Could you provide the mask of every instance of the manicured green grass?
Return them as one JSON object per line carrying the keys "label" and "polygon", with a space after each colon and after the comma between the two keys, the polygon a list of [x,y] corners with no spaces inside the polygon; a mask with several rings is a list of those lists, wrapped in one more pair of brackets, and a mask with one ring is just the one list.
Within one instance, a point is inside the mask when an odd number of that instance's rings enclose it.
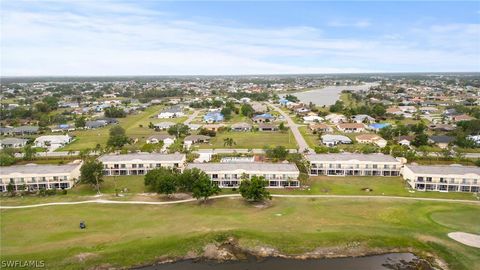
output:
{"label": "manicured green grass", "polygon": [[[456,199],[477,200],[473,193],[449,192],[450,193],[438,192],[425,192],[412,190],[408,184],[400,177],[345,177],[339,176],[335,177],[327,176],[317,176],[315,177],[310,177],[310,179],[301,184],[305,187],[297,190],[275,190],[276,193],[309,194],[321,194],[344,195],[378,195],[391,196],[414,197],[437,198]],[[370,189],[372,191],[365,191],[366,188]]]}
{"label": "manicured green grass", "polygon": [[300,132],[309,146],[309,147],[314,148],[320,145],[320,142],[318,138],[318,135],[312,133],[312,131],[307,127],[309,126],[302,126],[298,128]]}
{"label": "manicured green grass", "polygon": [[232,138],[236,144],[231,148],[241,148],[245,149],[262,148],[265,146],[284,146],[287,148],[296,148],[296,141],[290,130],[287,132],[227,132],[217,133],[216,137],[212,138],[210,144],[199,144],[200,148],[228,148],[228,146],[224,146],[223,138]]}
{"label": "manicured green grass", "polygon": [[[421,202],[391,200],[329,199],[283,199],[273,199],[271,207],[256,208],[240,199],[228,199],[216,200],[204,205],[198,203],[159,206],[147,205],[79,205],[46,207],[30,209],[1,210],[1,248],[2,260],[44,260],[48,269],[82,269],[108,263],[111,267],[122,267],[152,262],[160,258],[185,255],[190,250],[200,252],[203,245],[231,236],[236,237],[243,246],[249,247],[268,246],[276,248],[284,253],[295,254],[311,251],[319,247],[332,248],[332,252],[341,255],[352,251],[352,243],[356,243],[355,252],[412,251],[420,255],[433,254],[445,260],[451,269],[480,269],[480,254],[477,249],[465,246],[448,238],[446,234],[452,231],[478,232],[480,206],[455,203]],[[77,226],[82,219],[87,223],[87,230],[80,230]],[[448,224],[442,221],[453,219],[456,223]]]}

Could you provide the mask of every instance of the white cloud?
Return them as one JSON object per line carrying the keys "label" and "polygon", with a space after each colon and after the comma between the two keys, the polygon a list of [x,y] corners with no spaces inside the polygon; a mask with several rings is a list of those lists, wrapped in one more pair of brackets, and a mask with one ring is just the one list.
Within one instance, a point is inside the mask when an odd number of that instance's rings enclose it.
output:
{"label": "white cloud", "polygon": [[371,26],[371,22],[368,20],[364,19],[355,21],[351,21],[336,19],[337,20],[333,20],[327,23],[328,26],[333,27],[346,27],[365,28]]}
{"label": "white cloud", "polygon": [[[388,33],[372,39],[329,37],[328,32],[308,26],[265,28],[242,27],[180,19],[171,14],[155,11],[131,4],[121,4],[101,1],[99,5],[89,2],[77,1],[72,3],[64,2],[55,5],[49,1],[46,9],[35,1],[35,9],[12,5],[2,9],[1,44],[2,54],[1,65],[2,75],[118,75],[227,74],[318,73],[390,71],[478,71],[480,67],[478,49],[480,32],[478,24],[437,25],[404,33]],[[369,27],[370,21],[358,21],[348,25],[355,27]]]}

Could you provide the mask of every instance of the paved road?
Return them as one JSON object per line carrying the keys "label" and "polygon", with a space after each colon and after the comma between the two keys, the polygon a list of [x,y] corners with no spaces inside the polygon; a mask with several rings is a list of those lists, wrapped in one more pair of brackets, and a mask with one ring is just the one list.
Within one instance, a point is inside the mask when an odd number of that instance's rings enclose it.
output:
{"label": "paved road", "polygon": [[187,118],[189,119],[185,120],[184,124],[187,125],[195,119],[201,111],[202,110],[196,110]]}
{"label": "paved road", "polygon": [[[480,205],[480,201],[433,198],[399,197],[401,196],[383,196],[353,195],[294,195],[276,194],[272,194],[272,197],[281,198],[299,198],[303,199],[308,198],[331,199],[355,199],[370,200],[374,199],[383,200],[402,200],[425,201],[446,202],[461,203],[476,204]],[[58,202],[28,205],[14,206],[0,206],[0,209],[19,209],[43,207],[48,206],[71,205],[94,203],[103,204],[125,204],[148,205],[165,205],[185,203],[197,201],[196,199],[192,198],[190,199],[162,202],[140,201],[121,201],[105,200],[101,199],[71,202]],[[211,199],[242,197],[240,194],[228,194],[224,195],[212,196]]]}
{"label": "paved road", "polygon": [[[249,149],[239,148],[222,148],[216,149],[218,148],[214,149],[201,149],[193,151],[196,153],[215,154],[222,154],[241,153],[250,153]],[[265,153],[265,150],[256,148],[257,149],[250,149],[252,154],[261,154]],[[287,150],[291,153],[297,153],[297,149],[289,149]]]}
{"label": "paved road", "polygon": [[[480,157],[480,153],[464,153],[462,154],[466,157],[465,158],[479,159]],[[434,157],[443,157],[443,154],[439,152],[429,152],[428,155]],[[417,152],[418,157],[419,156],[422,156],[422,154],[421,152]]]}
{"label": "paved road", "polygon": [[300,132],[298,128],[299,125],[294,122],[288,114],[276,106],[272,104],[268,104],[282,115],[286,119],[289,126],[296,140],[299,147],[299,152],[303,152],[306,150],[312,153],[315,152],[310,148]]}

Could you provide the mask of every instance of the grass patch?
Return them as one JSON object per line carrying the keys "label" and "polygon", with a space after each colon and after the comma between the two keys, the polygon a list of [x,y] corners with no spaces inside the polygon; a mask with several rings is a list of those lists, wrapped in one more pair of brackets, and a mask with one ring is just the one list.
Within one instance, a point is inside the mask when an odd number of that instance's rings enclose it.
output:
{"label": "grass patch", "polygon": [[[476,198],[473,193],[449,192],[451,193],[434,192],[412,191],[407,183],[400,177],[369,177],[365,176],[355,177],[351,176],[347,177],[316,176],[311,178],[301,185],[305,185],[310,187],[306,189],[286,190],[274,190],[275,193],[309,194],[321,194],[344,195],[378,195],[391,196],[414,197],[437,198],[455,199],[476,200]],[[365,187],[372,191],[364,191]]]}
{"label": "grass patch", "polygon": [[287,132],[227,132],[217,133],[216,137],[212,138],[210,144],[201,144],[199,148],[228,148],[224,144],[223,138],[232,138],[236,144],[231,148],[240,148],[247,149],[262,148],[265,146],[284,146],[287,148],[292,148],[292,149],[297,147],[295,139],[293,135],[290,130]]}

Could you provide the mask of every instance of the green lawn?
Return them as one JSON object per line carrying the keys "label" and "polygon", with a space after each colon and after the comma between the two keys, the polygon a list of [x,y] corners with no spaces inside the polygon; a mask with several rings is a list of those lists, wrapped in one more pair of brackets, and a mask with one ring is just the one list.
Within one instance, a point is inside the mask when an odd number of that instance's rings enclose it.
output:
{"label": "green lawn", "polygon": [[[449,192],[451,193],[435,192],[424,192],[411,190],[408,184],[400,177],[343,177],[339,176],[335,177],[329,176],[316,176],[314,177],[310,177],[306,182],[301,184],[305,187],[297,190],[275,190],[276,193],[307,194],[316,194],[349,195],[380,195],[391,196],[414,197],[437,198],[456,199],[477,200],[473,193]],[[367,188],[372,191],[363,191]]]}
{"label": "green lawn", "polygon": [[[125,118],[119,118],[119,125],[125,129],[128,136],[132,138],[137,138],[141,141],[150,135],[155,134],[154,130],[148,128],[149,122],[156,123],[156,122],[167,121],[175,122],[179,121],[181,122],[186,120],[186,117],[169,120],[150,118],[157,114],[161,110],[162,106],[152,106],[145,110],[132,115],[129,115]],[[81,130],[72,132],[71,134],[77,136],[74,142],[58,150],[59,151],[80,150],[88,148],[94,148],[98,144],[105,146],[107,142],[109,130],[111,126],[92,130]]]}
{"label": "green lawn", "polygon": [[281,145],[292,149],[297,147],[295,139],[290,130],[287,132],[227,132],[217,133],[216,137],[212,138],[210,144],[199,144],[200,148],[229,148],[224,145],[223,138],[232,138],[236,144],[231,148],[241,148],[245,149],[262,148],[265,146],[277,146]]}
{"label": "green lawn", "polygon": [[[336,255],[354,253],[387,252],[391,250],[402,251],[411,251],[421,256],[435,255],[446,261],[451,269],[480,269],[480,254],[477,249],[467,247],[448,238],[447,233],[459,230],[479,234],[479,206],[455,203],[344,199],[283,199],[273,199],[271,207],[256,208],[239,199],[225,199],[212,201],[206,205],[188,204],[159,206],[147,205],[86,205],[56,206],[31,209],[1,210],[1,248],[2,260],[44,260],[48,269],[85,269],[102,264],[114,267],[123,267],[152,262],[158,259],[185,255],[189,251],[200,252],[205,244],[225,239],[229,236],[236,237],[241,245],[247,247],[269,246],[289,254],[297,254],[310,251],[320,247],[331,248]],[[82,219],[87,223],[88,229],[80,230],[77,225]]]}
{"label": "green lawn", "polygon": [[298,128],[300,129],[299,130],[302,135],[307,143],[311,148],[315,148],[315,147],[320,145],[320,142],[317,134],[313,134],[312,131],[307,127],[309,126],[302,126]]}

